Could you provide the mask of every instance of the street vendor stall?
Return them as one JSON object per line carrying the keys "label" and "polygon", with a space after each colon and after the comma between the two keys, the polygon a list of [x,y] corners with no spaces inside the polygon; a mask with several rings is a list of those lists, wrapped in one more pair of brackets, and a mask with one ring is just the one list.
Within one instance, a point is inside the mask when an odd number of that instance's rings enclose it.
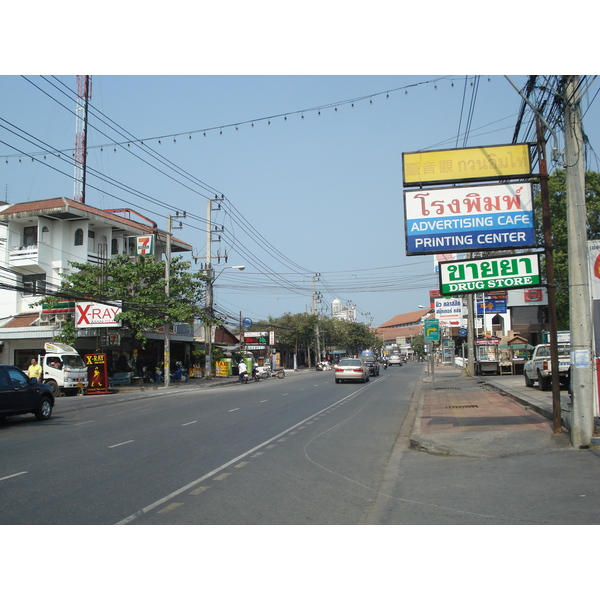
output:
{"label": "street vendor stall", "polygon": [[475,340],[475,371],[476,375],[500,375],[500,355],[499,348],[500,338],[493,336],[486,336]]}

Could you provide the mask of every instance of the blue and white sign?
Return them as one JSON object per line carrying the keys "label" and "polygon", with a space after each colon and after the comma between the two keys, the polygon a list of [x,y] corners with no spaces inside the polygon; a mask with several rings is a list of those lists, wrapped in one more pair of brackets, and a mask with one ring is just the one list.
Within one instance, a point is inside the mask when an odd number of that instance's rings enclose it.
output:
{"label": "blue and white sign", "polygon": [[405,204],[406,254],[411,255],[480,251],[513,248],[526,248],[535,246],[532,188],[530,183],[510,183],[493,185],[456,187],[439,189],[433,188],[404,192]]}

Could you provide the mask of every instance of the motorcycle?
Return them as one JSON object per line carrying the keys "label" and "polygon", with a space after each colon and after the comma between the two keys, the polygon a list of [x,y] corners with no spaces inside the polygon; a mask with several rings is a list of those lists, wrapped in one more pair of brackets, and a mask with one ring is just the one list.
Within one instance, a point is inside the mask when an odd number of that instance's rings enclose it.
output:
{"label": "motorcycle", "polygon": [[242,373],[241,378],[241,383],[248,383],[250,379],[250,377],[247,371],[246,371]]}
{"label": "motorcycle", "polygon": [[269,368],[267,368],[263,371],[262,378],[266,379],[272,377],[276,377],[281,379],[285,377],[285,372],[283,368],[273,371]]}
{"label": "motorcycle", "polygon": [[261,380],[261,375],[257,368],[255,366],[252,371],[252,379],[257,382]]}
{"label": "motorcycle", "polygon": [[171,373],[170,378],[171,376],[171,381],[179,381],[183,383],[187,382],[189,378],[188,374],[182,369],[182,364],[179,362],[176,363],[176,368],[175,372]]}

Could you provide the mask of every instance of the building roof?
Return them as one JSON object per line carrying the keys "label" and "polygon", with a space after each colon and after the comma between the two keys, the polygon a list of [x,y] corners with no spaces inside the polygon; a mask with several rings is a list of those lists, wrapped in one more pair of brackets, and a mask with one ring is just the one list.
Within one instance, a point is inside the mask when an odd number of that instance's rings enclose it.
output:
{"label": "building roof", "polygon": [[421,309],[417,311],[397,315],[388,321],[377,327],[377,330],[401,327],[411,325],[420,321],[427,314],[433,310],[428,308],[426,309]]}
{"label": "building roof", "polygon": [[[0,221],[6,221],[31,217],[44,217],[50,219],[62,221],[93,220],[102,222],[115,228],[139,233],[140,235],[154,234],[165,241],[166,236],[164,231],[159,230],[157,224],[131,209],[118,209],[102,210],[86,204],[63,197],[58,197],[44,200],[32,201],[0,207]],[[193,246],[176,238],[172,237],[172,251],[177,252],[192,251]],[[139,220],[132,218],[134,214]],[[123,213],[126,217],[116,213]]]}
{"label": "building roof", "polygon": [[34,313],[25,313],[17,315],[11,318],[8,322],[0,327],[6,328],[27,327],[32,325],[39,317],[39,311]]}

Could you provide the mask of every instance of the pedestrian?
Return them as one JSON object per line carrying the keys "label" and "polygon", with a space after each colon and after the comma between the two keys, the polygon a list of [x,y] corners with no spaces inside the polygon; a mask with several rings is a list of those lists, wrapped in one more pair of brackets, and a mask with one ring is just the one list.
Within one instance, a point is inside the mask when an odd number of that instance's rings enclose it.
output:
{"label": "pedestrian", "polygon": [[242,383],[243,377],[244,375],[247,371],[247,366],[244,361],[240,360],[239,365],[238,363],[239,382]]}
{"label": "pedestrian", "polygon": [[41,380],[42,374],[42,367],[38,364],[36,359],[32,358],[30,362],[30,366],[28,368],[28,376],[36,381]]}

